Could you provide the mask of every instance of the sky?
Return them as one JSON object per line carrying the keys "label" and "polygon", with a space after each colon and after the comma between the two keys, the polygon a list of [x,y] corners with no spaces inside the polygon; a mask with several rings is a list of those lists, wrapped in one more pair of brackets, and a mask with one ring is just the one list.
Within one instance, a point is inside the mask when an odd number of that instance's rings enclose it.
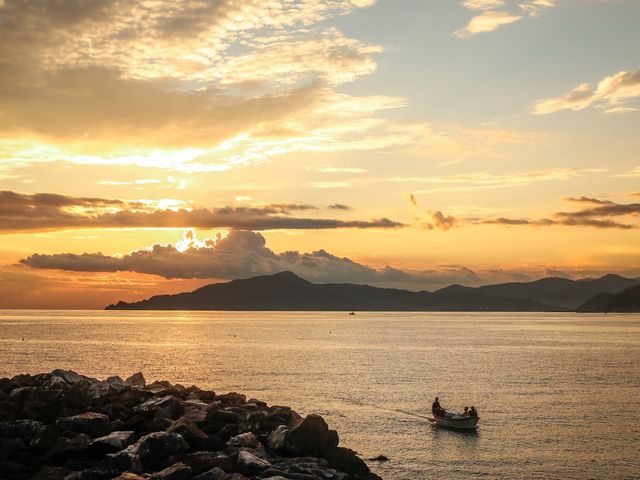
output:
{"label": "sky", "polygon": [[555,276],[571,278],[597,277],[609,272],[640,277],[640,3],[636,0],[215,0],[67,0],[0,0],[0,308],[100,308],[119,300],[134,301],[156,294],[191,290],[208,283],[290,270],[311,281],[367,283],[380,286],[433,290],[455,283],[471,286]]}

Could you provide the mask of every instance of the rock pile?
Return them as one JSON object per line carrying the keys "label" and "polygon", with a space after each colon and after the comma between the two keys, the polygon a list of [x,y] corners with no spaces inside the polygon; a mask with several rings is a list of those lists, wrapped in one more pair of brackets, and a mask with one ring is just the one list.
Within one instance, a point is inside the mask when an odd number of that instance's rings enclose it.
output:
{"label": "rock pile", "polygon": [[337,431],[329,429],[322,416],[310,415],[303,419],[289,407],[273,406],[237,393],[218,394],[192,386],[185,387],[164,381],[147,384],[142,374],[138,373],[125,380],[115,376],[101,381],[64,370],[55,370],[49,374],[23,375],[0,379],[0,479],[129,480],[248,480],[380,480],[352,450],[340,447]]}

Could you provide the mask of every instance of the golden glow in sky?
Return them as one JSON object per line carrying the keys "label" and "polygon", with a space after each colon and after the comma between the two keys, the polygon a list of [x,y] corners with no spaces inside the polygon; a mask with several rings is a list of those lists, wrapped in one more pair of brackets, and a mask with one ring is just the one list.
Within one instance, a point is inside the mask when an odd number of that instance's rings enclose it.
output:
{"label": "golden glow in sky", "polygon": [[638,162],[640,113],[640,5],[634,1],[470,0],[446,2],[363,0],[229,1],[225,0],[28,2],[3,0],[0,9],[0,307],[101,307],[108,303],[185,290],[214,281],[291,270],[315,282],[346,281],[414,289],[436,289],[454,283],[472,285],[533,279],[553,275],[575,278],[613,273],[640,276],[640,166]]}

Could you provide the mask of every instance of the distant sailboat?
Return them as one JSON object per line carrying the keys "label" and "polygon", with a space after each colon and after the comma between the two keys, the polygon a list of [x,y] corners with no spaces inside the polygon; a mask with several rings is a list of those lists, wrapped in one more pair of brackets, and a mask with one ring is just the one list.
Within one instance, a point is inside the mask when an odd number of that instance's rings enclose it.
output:
{"label": "distant sailboat", "polygon": [[352,302],[352,311],[348,314],[351,315],[355,315],[355,304],[356,303]]}

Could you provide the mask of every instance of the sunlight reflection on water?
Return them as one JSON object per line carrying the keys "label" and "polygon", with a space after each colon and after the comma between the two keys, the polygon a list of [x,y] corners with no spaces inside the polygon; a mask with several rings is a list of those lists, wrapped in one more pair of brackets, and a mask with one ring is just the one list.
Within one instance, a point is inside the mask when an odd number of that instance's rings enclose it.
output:
{"label": "sunlight reflection on water", "polygon": [[[159,379],[211,388],[219,392],[236,390],[272,403],[289,405],[301,413],[320,413],[341,433],[341,443],[369,457],[385,454],[391,461],[371,467],[385,479],[550,478],[567,479],[640,477],[640,407],[640,315],[616,315],[444,313],[359,313],[356,317],[337,312],[194,312],[0,311],[0,377],[66,368],[99,378],[143,371],[148,380]],[[434,395],[454,409],[473,403],[481,414],[480,429],[472,434],[436,429],[430,423],[397,411],[425,414]]]}

